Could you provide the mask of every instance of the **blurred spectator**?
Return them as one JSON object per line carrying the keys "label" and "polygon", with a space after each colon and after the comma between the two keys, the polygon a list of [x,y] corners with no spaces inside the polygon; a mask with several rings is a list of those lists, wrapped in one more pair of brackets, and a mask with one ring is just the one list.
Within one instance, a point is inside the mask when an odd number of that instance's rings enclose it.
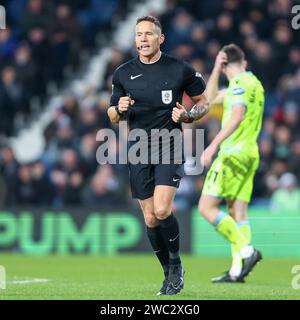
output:
{"label": "blurred spectator", "polygon": [[192,45],[188,43],[185,43],[178,45],[177,48],[172,51],[174,55],[175,55],[181,59],[184,60],[191,60],[191,59],[194,55],[194,49]]}
{"label": "blurred spectator", "polygon": [[29,46],[25,43],[24,43],[19,46],[15,52],[14,59],[14,64],[18,79],[19,79],[23,87],[26,87],[25,94],[26,92],[26,100],[30,100],[31,97],[38,94],[37,74],[38,70],[37,66],[35,62],[32,58],[31,50]]}
{"label": "blurred spectator", "polygon": [[291,132],[287,126],[281,126],[276,129],[275,136],[274,135],[275,141],[274,154],[275,158],[280,159],[282,159],[286,161],[289,157],[290,156]]}
{"label": "blurred spectator", "polygon": [[83,186],[84,180],[84,174],[80,165],[78,156],[75,151],[71,149],[68,149],[62,152],[61,159],[52,171],[50,175],[51,181],[55,188],[54,203],[55,206],[58,207],[65,205],[76,205],[81,203],[81,190]]}
{"label": "blurred spectator", "polygon": [[265,197],[269,197],[279,186],[279,179],[288,169],[288,163],[282,160],[273,160],[271,164],[271,166],[263,180],[264,182],[265,193],[264,194]]}
{"label": "blurred spectator", "polygon": [[96,160],[96,153],[97,143],[95,134],[91,133],[88,133],[83,136],[82,137],[80,141],[79,154],[80,152],[80,158],[86,174],[85,177],[89,177],[91,175],[97,170],[98,164]]}
{"label": "blurred spectator", "polygon": [[1,149],[1,174],[4,180],[5,184],[5,194],[4,196],[6,205],[12,205],[17,203],[16,191],[17,185],[17,180],[18,174],[19,164],[16,159],[12,148],[8,146],[6,146]]}
{"label": "blurred spectator", "polygon": [[89,0],[89,6],[84,10],[80,10],[80,21],[83,28],[83,39],[85,46],[90,47],[94,45],[97,32],[102,31],[104,34],[112,28],[113,17],[117,13],[118,8],[122,10],[126,9],[126,1],[114,0],[109,1],[103,0]]}
{"label": "blurred spectator", "polygon": [[249,40],[253,39],[257,40],[257,34],[255,25],[249,20],[244,20],[240,22],[239,27],[239,34],[237,38],[237,43],[241,46],[245,46],[246,52],[250,49],[251,50],[255,49],[251,46],[251,42],[249,45]]}
{"label": "blurred spectator", "polygon": [[124,61],[125,63],[125,55],[120,49],[116,48],[112,48],[111,57],[111,58],[106,68],[106,70],[104,78],[106,79],[110,77],[118,66],[120,66]]}
{"label": "blurred spectator", "polygon": [[275,28],[273,38],[273,52],[272,52],[276,59],[277,63],[280,63],[285,60],[288,56],[289,49],[293,43],[293,37],[290,25],[288,22],[283,22],[278,24]]}
{"label": "blurred spectator", "polygon": [[300,190],[297,186],[297,180],[295,175],[289,172],[282,174],[279,180],[279,188],[272,194],[270,207],[273,212],[286,214],[291,213],[298,213],[300,209]]}
{"label": "blurred spectator", "polygon": [[0,132],[2,132],[9,136],[13,134],[14,130],[14,118],[17,112],[22,110],[27,113],[28,111],[29,104],[27,99],[25,99],[25,89],[20,81],[16,77],[16,69],[12,66],[6,66],[2,71],[1,77],[0,92]]}
{"label": "blurred spectator", "polygon": [[[44,165],[40,160],[36,162],[31,164],[27,164],[18,166],[16,184],[14,187],[14,192],[13,196],[17,204],[30,205],[51,205],[53,197],[53,191],[52,186],[46,174],[46,169]],[[6,201],[9,204],[13,204],[9,201],[11,201],[11,195],[7,194]]]}
{"label": "blurred spectator", "polygon": [[271,30],[273,29],[272,22],[270,19],[266,18],[266,13],[263,7],[261,6],[254,6],[250,11],[248,15],[250,21],[255,25],[255,29],[257,33],[257,34],[261,39],[265,39],[269,38],[271,35],[270,29]]}
{"label": "blurred spectator", "polygon": [[67,64],[77,65],[78,59],[78,53],[80,46],[80,28],[79,24],[77,20],[73,15],[71,9],[68,5],[64,4],[59,4],[56,9],[54,18],[50,25],[49,31],[49,35],[50,47],[51,53],[49,57],[51,58],[50,62],[52,67],[51,70],[50,80],[51,79],[59,83],[63,80],[63,71]]}
{"label": "blurred spectator", "polygon": [[79,108],[78,103],[75,97],[71,95],[69,95],[64,98],[62,107],[61,108],[62,113],[66,114],[70,119],[71,121],[72,127],[76,127],[78,123],[79,119]]}
{"label": "blurred spectator", "polygon": [[292,4],[292,0],[272,0],[268,2],[268,10],[270,18],[274,20],[283,19],[288,19],[290,16]]}
{"label": "blurred spectator", "polygon": [[38,77],[37,81],[38,85],[38,89],[37,90],[40,97],[44,97],[46,93],[45,83],[46,85],[49,80],[50,64],[45,62],[49,60],[49,41],[45,30],[39,27],[34,27],[28,31],[26,38],[30,46],[32,53],[32,55],[38,68]]}
{"label": "blurred spectator", "polygon": [[19,166],[18,173],[16,189],[16,200],[18,204],[29,205],[51,205],[53,198],[53,189],[51,184],[46,174],[46,169],[44,165],[40,160],[32,164],[28,164]]}
{"label": "blurred spectator", "polygon": [[204,25],[199,24],[195,24],[192,29],[191,40],[192,40],[193,46],[195,52],[195,56],[198,58],[202,58],[206,55],[205,54],[207,39],[207,31]]}
{"label": "blurred spectator", "polygon": [[65,115],[58,119],[57,125],[55,123],[56,129],[56,133],[54,137],[49,142],[46,148],[45,153],[45,157],[47,162],[51,164],[56,163],[60,157],[62,152],[66,149],[72,149],[77,150],[77,139],[75,139],[73,130],[70,123],[70,118]]}
{"label": "blurred spectator", "polygon": [[210,36],[214,39],[218,39],[218,40],[222,46],[223,46],[232,42],[232,40],[236,37],[234,28],[233,23],[233,19],[231,14],[227,12],[225,12],[220,14],[217,18],[215,28]]}
{"label": "blurred spectator", "polygon": [[122,199],[117,197],[115,192],[118,187],[118,180],[114,173],[111,165],[107,164],[99,167],[96,173],[88,183],[88,185],[85,191],[85,203],[91,205],[107,203],[108,204],[113,204],[117,202],[120,203]]}
{"label": "blurred spectator", "polygon": [[299,107],[300,101],[300,66],[299,64],[298,69],[295,70],[295,74],[289,86],[286,99],[287,101],[287,103],[292,103],[297,106]]}
{"label": "blurred spectator", "polygon": [[285,60],[285,66],[282,71],[283,74],[292,74],[299,68],[300,64],[300,47],[298,46],[292,46],[294,47],[290,48],[288,58],[286,62]]}
{"label": "blurred spectator", "polygon": [[24,205],[33,204],[37,204],[40,195],[39,194],[40,191],[37,189],[32,175],[32,169],[30,165],[23,165],[19,167],[18,174],[18,180],[16,194],[17,192],[17,203],[20,204]]}
{"label": "blurred spectator", "polygon": [[17,47],[17,41],[13,35],[10,27],[8,25],[8,27],[0,32],[0,58],[1,64],[0,66],[3,67],[5,63],[9,62],[13,55]]}
{"label": "blurred spectator", "polygon": [[53,201],[54,192],[53,185],[52,185],[47,172],[46,173],[46,168],[44,163],[41,161],[36,161],[36,162],[32,164],[32,178],[34,182],[36,190],[37,190],[38,194],[37,203],[40,205],[51,205]]}
{"label": "blurred spectator", "polygon": [[22,31],[26,34],[31,30],[36,28],[40,30],[46,30],[48,27],[50,20],[50,12],[49,8],[46,4],[46,0],[28,0],[27,5],[27,7],[22,20],[21,27],[22,27]]}
{"label": "blurred spectator", "polygon": [[78,136],[81,137],[86,134],[96,132],[99,128],[97,114],[96,109],[92,107],[89,107],[82,110],[81,109],[80,119],[80,123],[76,128]]}
{"label": "blurred spectator", "polygon": [[171,28],[166,30],[165,32],[166,34],[166,38],[164,46],[165,50],[170,51],[174,50],[177,46],[182,44],[183,43],[187,43],[190,41],[190,37],[193,25],[193,19],[191,15],[185,10],[180,8],[176,10],[175,18],[174,16],[171,26]]}
{"label": "blurred spectator", "polygon": [[[254,185],[255,185],[253,192],[253,197],[260,197],[267,196],[267,192],[265,182],[266,176],[267,176],[270,169],[270,164],[274,158],[273,145],[272,139],[269,137],[263,137],[259,142],[260,161],[256,176],[255,177]],[[270,182],[277,183],[273,181],[277,179],[272,177],[273,178],[269,178]],[[275,187],[276,188],[277,184]]]}
{"label": "blurred spectator", "polygon": [[255,50],[253,53],[252,61],[250,56],[250,66],[252,70],[257,76],[263,84],[263,85],[266,90],[270,90],[275,85],[278,78],[278,68],[274,68],[275,62],[275,58],[274,53],[270,44],[266,41],[259,41],[256,45]]}
{"label": "blurred spectator", "polygon": [[297,106],[297,104],[291,101],[287,101],[284,106],[284,122],[288,127],[290,131],[292,136],[293,136],[297,135],[299,126],[299,112]]}
{"label": "blurred spectator", "polygon": [[295,173],[299,181],[300,181],[300,168],[299,164],[300,156],[300,137],[298,136],[296,136],[291,146],[291,154],[288,160],[289,165],[289,169],[292,170],[293,173]]}

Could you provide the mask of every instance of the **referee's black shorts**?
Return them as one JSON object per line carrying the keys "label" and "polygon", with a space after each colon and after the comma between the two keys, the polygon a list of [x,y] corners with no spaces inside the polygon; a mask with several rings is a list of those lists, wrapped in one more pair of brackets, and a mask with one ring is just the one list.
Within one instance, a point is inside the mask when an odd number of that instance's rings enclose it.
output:
{"label": "referee's black shorts", "polygon": [[153,196],[155,185],[163,185],[172,186],[178,188],[181,179],[184,175],[184,164],[176,164],[169,164],[129,164],[130,181],[131,187],[132,197],[142,200],[149,198]]}

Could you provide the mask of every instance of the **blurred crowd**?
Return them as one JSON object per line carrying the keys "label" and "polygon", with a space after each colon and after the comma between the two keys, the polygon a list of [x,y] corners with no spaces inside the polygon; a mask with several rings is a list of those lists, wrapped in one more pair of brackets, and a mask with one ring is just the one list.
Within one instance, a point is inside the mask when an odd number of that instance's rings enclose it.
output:
{"label": "blurred crowd", "polygon": [[116,0],[107,1],[100,0],[1,0],[0,4],[6,8],[6,29],[0,31],[0,133],[10,136],[16,132],[15,121],[17,115],[22,115],[26,118],[31,112],[32,101],[38,98],[41,104],[45,101],[49,84],[61,86],[68,66],[70,71],[76,69],[80,61],[80,53],[93,49],[95,45],[97,32],[105,30],[109,31],[112,26],[112,16],[122,9],[126,1]]}
{"label": "blurred crowd", "polygon": [[[291,26],[291,8],[295,2],[291,0],[221,0],[203,0],[199,1],[169,0],[167,4],[167,10],[160,18],[166,38],[162,50],[190,62],[207,80],[212,69],[217,52],[226,44],[234,42],[240,45],[246,53],[248,69],[254,72],[264,85],[266,97],[265,116],[259,141],[261,160],[254,184],[254,202],[262,203],[282,187],[283,174],[289,173],[295,189],[300,178],[300,128],[299,124],[300,92],[300,41],[299,30],[293,30]],[[124,52],[116,47],[112,49],[111,62],[107,65],[103,86],[80,99],[73,94],[66,95],[62,104],[57,110],[54,118],[45,130],[46,147],[43,156],[34,163],[18,164],[13,151],[8,145],[1,148],[1,165],[6,191],[5,200],[7,204],[28,204],[51,205],[57,207],[65,205],[131,203],[127,169],[125,165],[99,165],[96,160],[96,152],[99,145],[96,138],[98,130],[102,128],[112,128],[118,137],[118,127],[110,124],[106,114],[110,96],[112,72],[121,64],[135,55],[135,50],[133,46],[130,51]],[[20,13],[18,37],[23,41],[16,42],[15,32],[8,29],[5,36],[0,32],[0,52],[2,67],[1,99],[8,86],[11,95],[25,108],[26,97],[18,96],[26,84],[26,95],[31,90],[37,94],[41,94],[47,76],[56,81],[62,81],[62,64],[72,61],[78,61],[78,47],[88,46],[91,39],[86,39],[82,36],[88,19],[87,4],[95,1],[50,1],[52,9],[46,9],[45,3],[50,4],[45,0],[28,0],[26,9]],[[188,208],[198,201],[205,175],[195,176],[186,175],[182,180],[175,201],[176,208]],[[205,144],[209,144],[220,128],[220,112],[212,112],[193,127],[205,129]],[[43,11],[54,14],[48,20],[40,19],[47,31],[40,26],[34,29],[34,11],[42,5]],[[37,45],[32,40],[41,38],[41,33],[46,37],[48,47]],[[36,67],[29,67],[22,80],[23,61]],[[0,101],[1,110],[5,109],[5,118],[14,111],[5,106]],[[66,55],[56,61],[55,57],[61,57],[61,51],[66,50],[61,41],[68,46]],[[3,39],[10,39],[11,45],[2,50]],[[226,80],[222,78],[221,86],[227,86]],[[187,158],[186,170],[191,164]],[[9,123],[5,120],[4,127],[0,127],[0,131]],[[100,30],[91,24],[96,32]],[[64,23],[66,14],[68,23]],[[82,14],[75,14],[77,9]],[[9,2],[23,2],[10,0]]]}

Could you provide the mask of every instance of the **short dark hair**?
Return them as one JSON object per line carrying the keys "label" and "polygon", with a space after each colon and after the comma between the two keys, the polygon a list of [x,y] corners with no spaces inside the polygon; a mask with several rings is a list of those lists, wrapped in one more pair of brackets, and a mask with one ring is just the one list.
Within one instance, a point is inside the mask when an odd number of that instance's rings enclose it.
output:
{"label": "short dark hair", "polygon": [[226,53],[228,62],[228,64],[231,63],[240,63],[245,59],[245,55],[243,51],[240,47],[235,44],[232,43],[232,44],[227,45],[222,48],[222,51]]}
{"label": "short dark hair", "polygon": [[156,17],[149,15],[145,15],[147,16],[143,16],[137,19],[136,24],[136,25],[143,21],[146,21],[151,22],[157,26],[162,32],[162,27],[160,22]]}

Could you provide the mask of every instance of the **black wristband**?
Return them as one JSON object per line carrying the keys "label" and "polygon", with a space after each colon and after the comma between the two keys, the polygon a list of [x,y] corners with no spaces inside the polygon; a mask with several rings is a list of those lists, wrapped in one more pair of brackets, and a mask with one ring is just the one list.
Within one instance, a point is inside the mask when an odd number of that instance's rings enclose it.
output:
{"label": "black wristband", "polygon": [[115,106],[115,109],[117,113],[120,117],[123,117],[123,113],[121,112],[120,111],[118,106]]}

